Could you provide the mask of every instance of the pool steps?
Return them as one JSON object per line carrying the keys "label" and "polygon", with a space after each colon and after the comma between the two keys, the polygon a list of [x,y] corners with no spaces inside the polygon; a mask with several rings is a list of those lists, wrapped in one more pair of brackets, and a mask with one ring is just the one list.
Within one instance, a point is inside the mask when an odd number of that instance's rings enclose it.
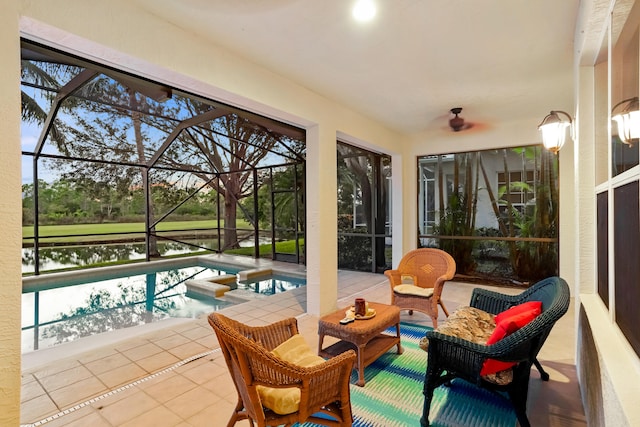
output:
{"label": "pool steps", "polygon": [[[225,296],[226,292],[237,288],[236,284],[236,280],[243,281],[249,280],[258,277],[272,275],[272,268],[255,268],[257,269],[241,270],[237,275],[229,274],[214,276],[202,279],[192,279],[185,281],[187,293],[219,298]],[[246,299],[236,295],[242,301],[246,301]]]}
{"label": "pool steps", "polygon": [[187,288],[187,292],[212,297],[221,297],[233,288],[226,283],[231,283],[235,284],[236,280],[236,275],[225,274],[204,279],[191,279],[184,282]]}
{"label": "pool steps", "polygon": [[273,272],[271,268],[257,268],[253,269],[243,270],[238,273],[238,280],[245,281],[257,277],[269,275],[272,275]]}

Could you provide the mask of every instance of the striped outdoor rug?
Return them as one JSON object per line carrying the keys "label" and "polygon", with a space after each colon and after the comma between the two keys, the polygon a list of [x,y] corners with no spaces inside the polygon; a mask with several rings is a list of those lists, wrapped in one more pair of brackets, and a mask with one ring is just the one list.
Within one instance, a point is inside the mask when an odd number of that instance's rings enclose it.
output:
{"label": "striped outdoor rug", "polygon": [[[424,335],[427,328],[410,324],[401,323],[402,344],[404,351],[402,355],[397,355],[394,347],[365,370],[366,387],[360,387],[353,384],[357,379],[357,373],[352,378],[351,397],[354,420],[354,427],[419,427],[424,401],[422,392],[427,359],[427,354],[419,348],[418,342]],[[487,391],[479,389],[461,380],[453,380],[451,387],[440,387],[435,391],[430,413],[431,427],[514,427],[516,423],[515,413],[507,400]],[[315,424],[305,423],[304,427],[316,426]]]}

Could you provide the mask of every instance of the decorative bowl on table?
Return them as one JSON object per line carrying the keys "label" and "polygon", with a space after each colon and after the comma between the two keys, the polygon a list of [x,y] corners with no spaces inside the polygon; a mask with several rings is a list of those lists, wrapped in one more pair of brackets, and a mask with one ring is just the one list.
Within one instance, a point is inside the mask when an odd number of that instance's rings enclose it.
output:
{"label": "decorative bowl on table", "polygon": [[376,314],[376,310],[372,308],[368,307],[367,306],[367,311],[365,315],[364,316],[358,315],[355,314],[355,308],[356,307],[352,306],[345,312],[346,317],[353,318],[357,320],[365,320],[373,318]]}

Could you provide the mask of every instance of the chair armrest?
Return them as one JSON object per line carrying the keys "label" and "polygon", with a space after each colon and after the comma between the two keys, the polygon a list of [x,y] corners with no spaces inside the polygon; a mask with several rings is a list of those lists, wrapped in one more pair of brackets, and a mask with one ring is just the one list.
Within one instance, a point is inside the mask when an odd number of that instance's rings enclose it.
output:
{"label": "chair armrest", "polygon": [[384,275],[388,277],[391,287],[392,291],[394,287],[402,283],[401,274],[402,273],[398,270],[386,270],[385,272],[384,270]]}
{"label": "chair armrest", "polygon": [[260,344],[261,346],[270,351],[290,338],[294,335],[298,333],[297,320],[294,318],[287,318],[268,325],[260,326],[245,326],[238,322],[236,323],[236,327],[242,335]]}
{"label": "chair armrest", "polygon": [[252,369],[254,386],[260,385],[272,388],[289,388],[294,387],[300,389],[300,398],[299,411],[301,418],[305,419],[314,413],[320,408],[337,401],[345,403],[350,401],[350,391],[349,386],[351,373],[356,359],[356,354],[354,350],[349,350],[320,364],[308,367],[301,367],[282,360],[270,353],[263,353],[263,358],[255,364],[260,367]]}
{"label": "chair armrest", "polygon": [[517,304],[521,297],[518,295],[507,295],[493,291],[480,288],[474,288],[471,297],[469,305],[492,314],[497,314],[507,309],[513,305]]}
{"label": "chair armrest", "polygon": [[330,402],[338,400],[345,402],[350,401],[350,392],[349,387],[351,374],[356,360],[356,353],[352,349],[342,353],[337,356],[327,360],[325,363],[313,366],[308,368],[309,382],[308,395],[301,394],[301,408],[304,399],[308,399],[307,407],[323,406]]}
{"label": "chair armrest", "polygon": [[429,363],[435,363],[439,369],[455,372],[474,381],[480,381],[480,373],[485,359],[492,359],[517,363],[529,359],[530,339],[528,334],[516,332],[492,345],[477,344],[460,338],[447,335],[434,331],[429,331],[426,335],[429,341]]}
{"label": "chair armrest", "polygon": [[281,359],[270,352],[263,352],[253,349],[246,349],[249,360],[254,367],[252,371],[255,384],[276,388],[280,388],[295,387],[302,388],[305,382],[309,382],[320,374],[328,375],[337,385],[338,381],[334,379],[340,377],[335,373],[345,369],[350,374],[352,367],[355,362],[356,354],[352,349],[348,351],[314,366],[306,367],[296,365]]}

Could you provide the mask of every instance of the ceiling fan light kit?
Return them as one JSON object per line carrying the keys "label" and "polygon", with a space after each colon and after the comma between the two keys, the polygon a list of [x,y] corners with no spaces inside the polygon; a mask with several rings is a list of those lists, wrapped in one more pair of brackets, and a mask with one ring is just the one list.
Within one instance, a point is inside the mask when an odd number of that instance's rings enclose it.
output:
{"label": "ceiling fan light kit", "polygon": [[464,118],[457,116],[461,113],[462,109],[461,107],[457,107],[450,110],[453,115],[454,113],[454,117],[449,120],[449,124],[452,129],[457,132],[464,128]]}

